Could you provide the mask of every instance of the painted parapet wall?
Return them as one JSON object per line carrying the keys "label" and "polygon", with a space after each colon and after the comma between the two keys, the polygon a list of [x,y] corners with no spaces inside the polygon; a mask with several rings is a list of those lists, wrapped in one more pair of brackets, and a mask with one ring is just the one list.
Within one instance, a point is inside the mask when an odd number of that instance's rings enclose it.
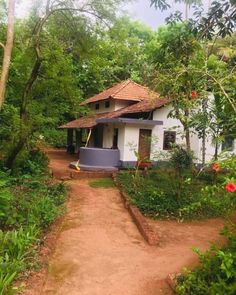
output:
{"label": "painted parapet wall", "polygon": [[102,167],[118,167],[120,164],[120,154],[119,150],[106,149],[98,148],[86,148],[82,147],[80,150],[80,166]]}

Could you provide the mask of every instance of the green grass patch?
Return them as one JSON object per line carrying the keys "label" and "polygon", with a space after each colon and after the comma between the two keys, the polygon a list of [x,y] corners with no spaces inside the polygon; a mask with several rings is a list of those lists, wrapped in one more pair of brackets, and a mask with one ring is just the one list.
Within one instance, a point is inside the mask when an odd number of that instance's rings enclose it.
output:
{"label": "green grass patch", "polygon": [[112,179],[110,178],[102,178],[100,179],[94,180],[90,182],[89,183],[90,187],[95,188],[110,188],[115,187],[115,185]]}

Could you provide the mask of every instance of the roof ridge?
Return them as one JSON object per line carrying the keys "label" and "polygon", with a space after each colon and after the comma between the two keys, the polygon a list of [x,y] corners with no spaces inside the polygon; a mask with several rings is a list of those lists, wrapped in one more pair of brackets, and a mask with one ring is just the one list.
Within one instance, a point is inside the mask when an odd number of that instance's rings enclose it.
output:
{"label": "roof ridge", "polygon": [[115,96],[117,94],[127,86],[131,81],[132,80],[127,79],[129,80],[125,80],[117,84],[118,85],[124,83],[124,85],[120,85],[122,86],[110,96],[110,97],[114,98],[112,97]]}

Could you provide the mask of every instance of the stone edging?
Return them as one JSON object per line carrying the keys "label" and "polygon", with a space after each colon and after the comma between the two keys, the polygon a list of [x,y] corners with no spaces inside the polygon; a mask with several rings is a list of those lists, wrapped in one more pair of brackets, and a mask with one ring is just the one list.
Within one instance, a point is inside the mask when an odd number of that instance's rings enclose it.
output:
{"label": "stone edging", "polygon": [[153,229],[148,223],[147,221],[140,211],[136,206],[132,205],[129,199],[129,196],[124,191],[118,182],[116,176],[116,174],[112,174],[112,177],[116,185],[120,192],[120,194],[124,203],[125,208],[127,209],[131,216],[133,220],[143,237],[148,243],[148,244],[153,246],[158,244],[159,239],[158,236]]}

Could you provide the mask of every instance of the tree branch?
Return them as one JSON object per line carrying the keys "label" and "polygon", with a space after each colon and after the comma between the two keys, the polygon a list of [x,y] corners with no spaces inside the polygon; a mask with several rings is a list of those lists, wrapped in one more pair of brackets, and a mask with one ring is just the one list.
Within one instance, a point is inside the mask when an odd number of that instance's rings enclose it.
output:
{"label": "tree branch", "polygon": [[5,45],[1,42],[0,41],[0,45],[5,51]]}

